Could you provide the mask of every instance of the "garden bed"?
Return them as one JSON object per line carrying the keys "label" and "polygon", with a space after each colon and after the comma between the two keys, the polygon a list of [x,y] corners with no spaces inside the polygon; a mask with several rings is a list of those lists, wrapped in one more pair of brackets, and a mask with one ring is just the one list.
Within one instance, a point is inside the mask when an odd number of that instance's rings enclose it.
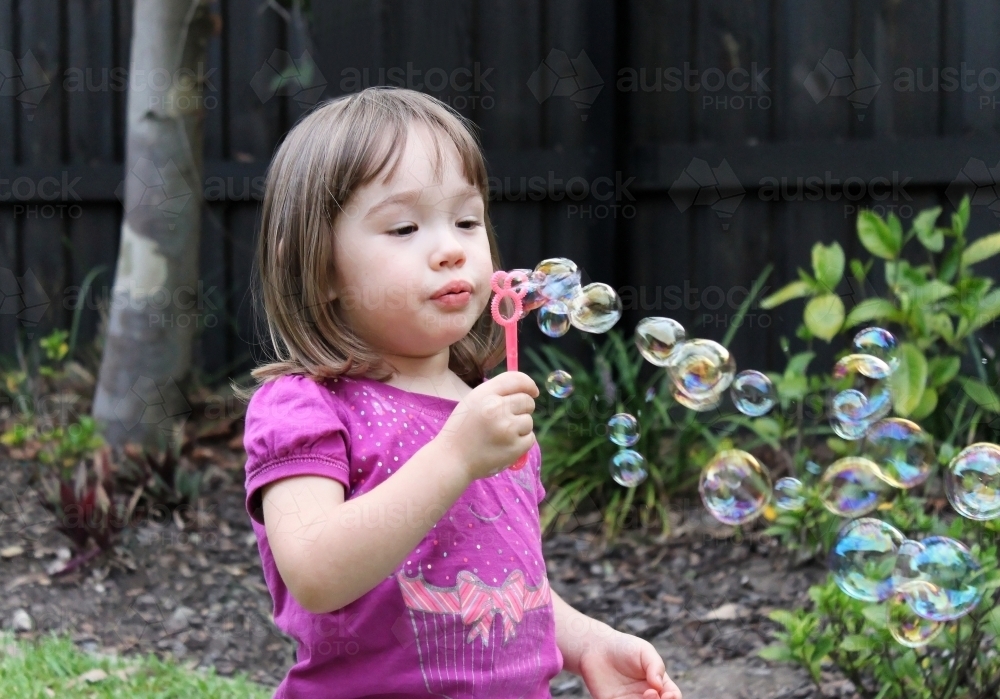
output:
{"label": "garden bed", "polygon": [[[146,522],[126,531],[117,549],[70,573],[57,573],[68,556],[68,541],[52,529],[52,516],[39,506],[28,484],[28,463],[0,459],[0,474],[14,499],[0,525],[3,558],[0,562],[0,619],[23,640],[53,631],[63,633],[82,649],[131,655],[152,652],[191,667],[213,667],[220,676],[241,672],[265,686],[274,687],[294,660],[294,644],[275,630],[270,620],[271,601],[263,581],[255,540],[243,507],[242,454],[218,447],[200,455],[209,459],[215,476],[202,494],[198,531],[181,521]],[[765,617],[771,609],[805,605],[807,586],[826,575],[818,565],[793,568],[775,543],[749,533],[744,540],[713,521],[696,504],[676,515],[671,536],[663,540],[628,531],[614,546],[602,546],[595,523],[547,537],[545,547],[551,585],[570,605],[621,630],[650,639],[658,648],[687,699],[703,697],[762,697],[850,696],[849,687],[832,674],[821,694],[798,668],[767,664],[752,653],[770,641],[775,625]],[[552,681],[554,697],[586,696],[579,678],[564,672]]]}

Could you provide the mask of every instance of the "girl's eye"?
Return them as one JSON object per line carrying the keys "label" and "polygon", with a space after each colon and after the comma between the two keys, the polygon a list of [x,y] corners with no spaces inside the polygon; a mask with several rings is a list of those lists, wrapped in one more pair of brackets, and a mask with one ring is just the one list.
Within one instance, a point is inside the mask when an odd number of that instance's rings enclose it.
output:
{"label": "girl's eye", "polygon": [[412,225],[407,225],[399,228],[390,230],[389,232],[397,236],[404,236],[409,234],[416,230],[416,226]]}
{"label": "girl's eye", "polygon": [[457,226],[463,227],[468,229],[472,229],[482,225],[479,220],[475,219],[471,219],[458,222]]}

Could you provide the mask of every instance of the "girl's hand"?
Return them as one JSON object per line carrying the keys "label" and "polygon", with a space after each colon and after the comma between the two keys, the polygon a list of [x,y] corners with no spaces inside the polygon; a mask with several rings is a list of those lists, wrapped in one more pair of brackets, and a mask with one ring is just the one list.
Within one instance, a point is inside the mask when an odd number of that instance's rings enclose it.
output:
{"label": "girl's hand", "polygon": [[666,674],[664,663],[655,649],[648,641],[617,631],[614,636],[606,642],[597,643],[586,650],[580,660],[580,673],[594,699],[681,699],[682,695],[678,687]]}
{"label": "girl's hand", "polygon": [[460,401],[435,440],[441,440],[441,446],[451,453],[458,453],[470,481],[492,475],[511,465],[535,444],[532,415],[539,391],[533,380],[523,372],[504,372],[476,387]]}

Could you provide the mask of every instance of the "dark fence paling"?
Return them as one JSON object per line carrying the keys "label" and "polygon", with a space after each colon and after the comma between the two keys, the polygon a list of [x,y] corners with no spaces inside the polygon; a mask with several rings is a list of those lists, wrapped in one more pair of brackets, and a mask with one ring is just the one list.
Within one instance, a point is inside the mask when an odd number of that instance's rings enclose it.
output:
{"label": "dark fence paling", "polygon": [[[721,340],[753,278],[772,261],[771,289],[794,278],[816,241],[839,241],[850,257],[864,255],[854,235],[854,214],[862,206],[894,207],[905,215],[939,203],[949,210],[956,177],[975,157],[990,167],[1000,160],[994,76],[1000,66],[1000,7],[991,2],[624,2],[312,2],[309,37],[302,36],[281,12],[246,0],[220,1],[221,33],[211,40],[206,77],[204,209],[199,303],[186,322],[200,323],[197,363],[209,375],[221,376],[250,366],[256,348],[249,285],[262,179],[268,160],[287,129],[316,101],[384,82],[424,89],[478,123],[495,190],[491,211],[507,267],[532,266],[544,257],[566,256],[580,263],[587,279],[617,286],[627,304],[621,328],[629,331],[643,315],[669,315],[688,325],[692,334]],[[24,67],[28,51],[49,80],[47,90],[0,96],[0,265],[5,295],[20,294],[31,312],[0,313],[0,353],[12,354],[14,332],[38,316],[34,334],[70,324],[73,294],[91,268],[106,265],[94,293],[111,286],[122,211],[115,191],[122,179],[125,93],[113,78],[128,66],[132,3],[112,0],[0,0],[0,46]],[[731,344],[741,367],[779,368],[778,337],[793,335],[801,305],[791,304],[767,313],[753,308]],[[817,101],[804,84],[831,50],[853,61],[862,55],[880,82],[866,102],[832,94]],[[307,81],[323,88],[293,97],[261,87],[259,73],[278,50],[315,71]],[[735,206],[716,206],[683,185],[706,168]],[[574,94],[538,92],[546,70],[576,79]],[[973,207],[972,236],[993,230],[997,224],[987,205]],[[973,70],[972,89],[947,89],[946,68]],[[589,352],[586,338],[575,332],[553,342],[580,356]],[[798,183],[814,176],[830,190],[814,201]],[[83,315],[82,338],[94,336],[96,313]],[[544,338],[529,326],[524,334],[536,346]],[[852,65],[853,76],[866,85],[862,68]],[[912,90],[899,80],[913,73]]]}

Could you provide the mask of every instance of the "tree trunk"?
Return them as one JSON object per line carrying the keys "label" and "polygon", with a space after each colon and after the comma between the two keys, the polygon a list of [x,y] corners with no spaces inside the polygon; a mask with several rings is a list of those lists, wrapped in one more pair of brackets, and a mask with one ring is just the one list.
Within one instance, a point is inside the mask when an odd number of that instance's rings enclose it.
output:
{"label": "tree trunk", "polygon": [[198,280],[202,186],[203,84],[206,79],[206,48],[212,26],[206,0],[137,0],[135,4],[127,103],[126,177],[116,193],[125,207],[107,333],[93,409],[108,441],[115,446],[131,440],[152,446],[181,426],[191,410],[179,388],[190,372],[192,342],[202,302]]}

